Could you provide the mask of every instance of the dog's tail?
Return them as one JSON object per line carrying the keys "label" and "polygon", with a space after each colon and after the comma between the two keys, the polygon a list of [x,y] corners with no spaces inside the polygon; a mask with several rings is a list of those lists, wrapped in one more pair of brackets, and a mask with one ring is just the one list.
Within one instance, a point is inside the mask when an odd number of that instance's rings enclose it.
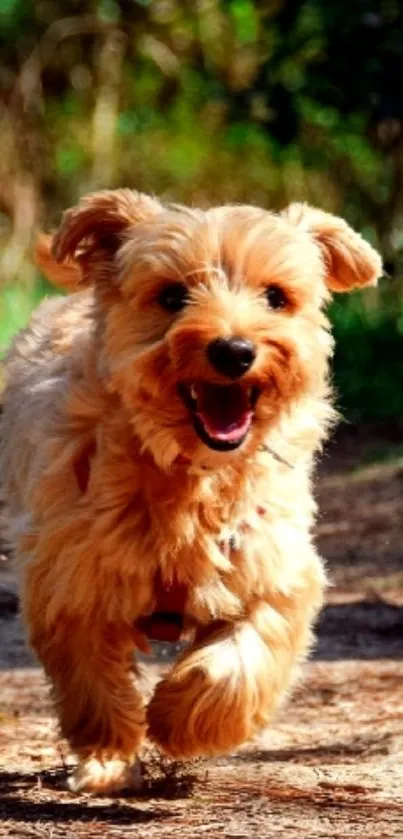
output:
{"label": "dog's tail", "polygon": [[35,263],[49,281],[58,288],[71,292],[79,291],[82,287],[80,285],[82,278],[80,266],[72,260],[66,260],[61,264],[56,261],[52,254],[52,235],[39,234],[34,246],[34,259]]}

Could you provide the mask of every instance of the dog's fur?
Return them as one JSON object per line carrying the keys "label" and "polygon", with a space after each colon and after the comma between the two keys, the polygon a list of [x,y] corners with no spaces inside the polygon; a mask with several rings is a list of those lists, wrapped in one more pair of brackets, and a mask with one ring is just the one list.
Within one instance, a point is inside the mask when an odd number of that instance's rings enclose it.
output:
{"label": "dog's fur", "polygon": [[[293,205],[279,215],[248,206],[224,206],[204,211],[160,204],[156,199],[126,190],[94,193],[65,215],[50,252],[50,240],[41,240],[36,257],[55,282],[77,293],[44,302],[15,341],[7,362],[2,431],[2,466],[11,525],[11,540],[21,565],[23,610],[31,641],[52,683],[61,729],[79,759],[72,787],[101,792],[120,788],[132,781],[131,769],[145,733],[173,758],[218,754],[238,746],[266,724],[292,683],[311,642],[311,626],[321,604],[325,574],[310,537],[315,507],[311,492],[312,462],[333,417],[327,371],[332,343],[323,309],[332,291],[343,291],[375,283],[382,270],[379,255],[340,219],[304,205]],[[232,385],[209,364],[206,347],[216,337],[240,336],[253,342],[257,357],[238,385],[260,393],[246,439],[233,451],[214,451],[199,438],[177,385],[203,382]],[[146,709],[132,678],[132,649],[148,650],[147,636],[164,637],[152,622],[166,610],[180,614],[190,645],[157,687]],[[165,284],[179,281],[189,286],[188,305],[175,315],[162,309],[158,295]],[[264,290],[273,284],[287,296],[282,310],[270,309]]]}

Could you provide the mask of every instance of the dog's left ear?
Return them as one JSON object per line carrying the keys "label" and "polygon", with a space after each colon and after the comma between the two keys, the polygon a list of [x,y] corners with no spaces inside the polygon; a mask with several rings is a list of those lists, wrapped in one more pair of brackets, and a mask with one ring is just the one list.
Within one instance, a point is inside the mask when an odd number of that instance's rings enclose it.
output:
{"label": "dog's left ear", "polygon": [[332,292],[343,292],[367,286],[375,286],[382,273],[382,261],[380,256],[374,248],[357,233],[342,219],[308,205],[295,203],[291,205],[283,211],[282,215],[292,224],[308,231],[321,250],[325,267],[325,283]]}
{"label": "dog's left ear", "polygon": [[[112,263],[116,252],[123,242],[128,230],[136,225],[148,220],[162,211],[163,207],[158,201],[150,196],[127,189],[107,190],[91,194],[81,199],[77,207],[68,210],[64,213],[60,227],[53,239],[52,254],[55,260],[60,263],[71,261],[79,265],[81,270],[80,287],[92,284],[96,279],[98,274],[104,277]],[[93,270],[98,264],[99,272]]]}

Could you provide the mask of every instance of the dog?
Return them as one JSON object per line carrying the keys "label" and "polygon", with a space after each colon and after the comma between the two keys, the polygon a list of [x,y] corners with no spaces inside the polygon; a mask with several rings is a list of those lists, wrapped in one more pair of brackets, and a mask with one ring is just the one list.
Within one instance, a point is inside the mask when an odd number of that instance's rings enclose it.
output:
{"label": "dog", "polygon": [[[2,422],[2,468],[10,525],[10,539],[20,569],[22,609],[31,642],[51,683],[61,731],[79,761],[70,782],[72,789],[109,794],[138,783],[137,756],[145,735],[172,759],[222,754],[245,743],[270,721],[281,699],[288,693],[311,646],[313,623],[322,604],[326,575],[312,538],[315,508],[311,484],[315,458],[335,418],[328,372],[333,343],[324,309],[332,293],[375,284],[382,271],[380,255],[341,219],[307,205],[293,204],[279,214],[250,206],[220,206],[203,211],[176,205],[165,206],[156,198],[125,189],[91,194],[65,213],[56,235],[39,243],[37,257],[47,274],[71,294],[42,302],[28,327],[16,337],[7,359]],[[137,682],[133,650],[148,652],[150,639],[175,640],[184,638],[189,642],[145,706]]]}

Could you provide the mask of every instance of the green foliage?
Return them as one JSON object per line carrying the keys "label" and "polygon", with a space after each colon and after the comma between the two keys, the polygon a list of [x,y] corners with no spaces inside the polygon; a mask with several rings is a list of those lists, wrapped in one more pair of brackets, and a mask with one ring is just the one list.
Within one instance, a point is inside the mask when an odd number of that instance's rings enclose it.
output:
{"label": "green foliage", "polygon": [[23,285],[13,286],[15,287],[7,286],[2,289],[0,301],[0,355],[6,350],[12,338],[19,330],[25,326],[32,312],[40,302],[44,296],[54,293],[54,289],[51,289],[44,279],[38,275],[35,282],[26,287]]}
{"label": "green foliage", "polygon": [[395,0],[379,4],[376,0],[278,0],[264,3],[257,0],[86,0],[1,0],[0,9],[0,245],[5,257],[1,262],[0,347],[24,321],[44,290],[30,264],[29,247],[35,226],[47,228],[57,223],[61,210],[89,190],[122,184],[192,203],[243,201],[278,208],[293,200],[306,200],[344,216],[383,252],[391,278],[377,295],[364,293],[357,301],[338,300],[331,309],[339,344],[334,368],[342,406],[350,418],[390,417],[401,413],[402,350],[403,244],[403,6]]}
{"label": "green foliage", "polygon": [[371,314],[366,311],[359,295],[354,295],[347,301],[333,303],[331,313],[336,344],[334,363],[334,380],[339,397],[339,408],[342,414],[352,422],[389,420],[403,416],[403,352],[403,315],[397,318],[378,309]]}

